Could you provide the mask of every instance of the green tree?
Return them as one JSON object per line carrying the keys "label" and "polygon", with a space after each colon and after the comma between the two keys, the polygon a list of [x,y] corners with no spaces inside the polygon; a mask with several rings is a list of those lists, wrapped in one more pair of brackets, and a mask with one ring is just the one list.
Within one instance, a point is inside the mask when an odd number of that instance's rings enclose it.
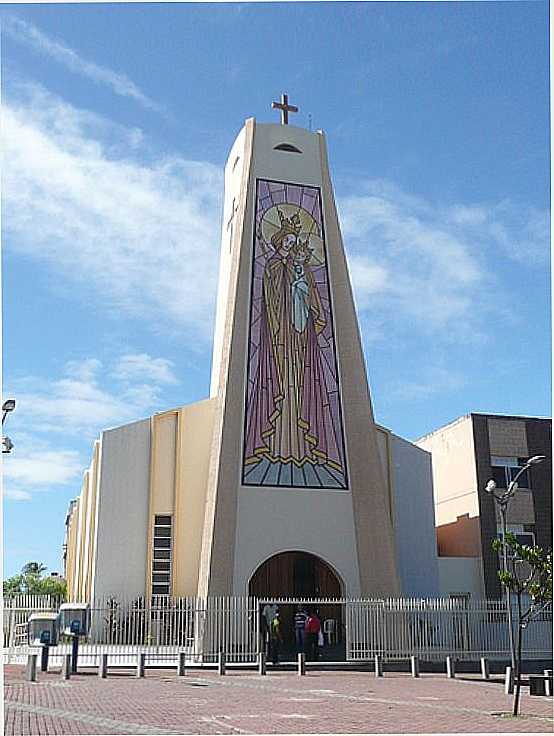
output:
{"label": "green tree", "polygon": [[47,569],[45,564],[34,562],[28,562],[22,568],[20,574],[11,577],[3,581],[3,590],[4,596],[11,596],[20,594],[45,595],[50,595],[65,598],[66,590],[66,581],[57,577],[43,576]]}
{"label": "green tree", "polygon": [[11,596],[16,595],[22,593],[23,577],[20,573],[3,581],[3,590],[4,596]]}
{"label": "green tree", "polygon": [[498,573],[501,583],[515,595],[518,615],[517,632],[515,679],[515,688],[513,710],[513,715],[518,716],[521,686],[521,665],[523,634],[528,625],[540,615],[552,600],[552,551],[540,547],[520,544],[514,535],[508,532],[505,536],[505,540],[495,539],[492,545],[496,551],[502,553],[504,544],[506,545],[508,565],[508,569]]}
{"label": "green tree", "polygon": [[34,561],[26,563],[21,570],[22,575],[32,575],[40,577],[47,569],[47,566],[41,563]]}

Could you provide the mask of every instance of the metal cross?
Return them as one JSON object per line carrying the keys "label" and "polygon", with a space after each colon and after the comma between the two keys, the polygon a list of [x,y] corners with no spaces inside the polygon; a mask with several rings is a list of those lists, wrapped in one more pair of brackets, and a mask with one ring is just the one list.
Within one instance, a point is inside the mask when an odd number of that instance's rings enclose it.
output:
{"label": "metal cross", "polygon": [[282,94],[280,103],[276,102],[272,102],[272,109],[281,109],[281,122],[284,126],[288,124],[288,112],[298,112],[298,107],[288,104],[288,94]]}

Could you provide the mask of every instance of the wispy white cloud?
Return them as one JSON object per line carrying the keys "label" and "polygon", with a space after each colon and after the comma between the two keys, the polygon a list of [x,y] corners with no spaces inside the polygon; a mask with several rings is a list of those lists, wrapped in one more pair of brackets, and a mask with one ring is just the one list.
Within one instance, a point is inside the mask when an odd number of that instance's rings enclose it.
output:
{"label": "wispy white cloud", "polygon": [[366,335],[382,337],[386,334],[381,327],[417,329],[422,335],[437,334],[444,340],[474,340],[483,338],[487,318],[503,309],[494,297],[498,270],[495,266],[499,258],[527,261],[535,264],[545,261],[548,251],[548,215],[532,208],[517,208],[508,202],[477,206],[459,205],[443,206],[406,193],[390,182],[368,181],[358,183],[359,194],[342,197],[338,202],[341,221],[358,308],[361,312]]}
{"label": "wispy white cloud", "polygon": [[64,449],[59,450],[32,439],[19,438],[17,452],[4,460],[3,466],[4,480],[4,497],[13,501],[31,500],[33,493],[68,485],[72,483],[76,483],[83,471],[82,460],[77,451]]}
{"label": "wispy white cloud", "polygon": [[153,381],[157,383],[170,384],[179,383],[173,371],[173,365],[172,361],[161,358],[153,358],[145,353],[141,354],[125,355],[120,358],[113,370],[112,375],[116,378],[127,382],[138,379]]}
{"label": "wispy white cloud", "polygon": [[406,377],[402,380],[390,382],[383,388],[383,395],[387,397],[387,401],[410,402],[425,401],[433,397],[451,393],[461,390],[466,384],[466,380],[461,372],[452,367],[427,365],[425,369],[425,377],[418,379],[414,378],[412,372],[410,377]]}
{"label": "wispy white cloud", "polygon": [[85,59],[72,49],[47,35],[35,26],[15,16],[6,16],[3,20],[2,28],[3,32],[13,39],[30,47],[34,50],[51,58],[64,66],[72,72],[87,78],[98,84],[102,84],[110,88],[112,92],[120,96],[132,99],[146,108],[161,112],[162,108],[141,91],[137,85],[124,75]]}
{"label": "wispy white cloud", "polygon": [[[26,425],[40,428],[40,432],[69,434],[79,432],[92,437],[102,429],[138,419],[158,408],[161,400],[161,384],[178,383],[171,369],[172,362],[161,358],[152,358],[146,354],[121,356],[112,367],[106,367],[97,359],[67,362],[62,378],[51,380],[29,377],[16,381],[10,389],[17,398],[17,413],[13,420],[25,421]],[[120,384],[112,388],[106,386],[108,375],[115,376]]]}
{"label": "wispy white cloud", "polygon": [[55,270],[61,284],[78,283],[84,296],[94,295],[95,304],[147,319],[151,325],[188,330],[195,339],[205,339],[210,335],[215,297],[220,232],[221,170],[208,163],[153,155],[145,162],[147,146],[143,146],[141,161],[135,156],[132,131],[112,126],[109,121],[77,109],[35,86],[20,87],[17,100],[6,100],[3,111],[4,153],[3,193],[7,249],[18,250],[46,263]]}
{"label": "wispy white cloud", "polygon": [[30,500],[35,492],[51,490],[70,484],[75,486],[88,461],[75,447],[75,438],[91,442],[104,429],[140,419],[163,406],[163,386],[178,383],[171,361],[143,353],[122,355],[108,365],[95,358],[69,361],[64,367],[61,377],[52,379],[28,376],[15,381],[8,387],[11,395],[17,396],[17,410],[11,419],[10,434],[14,442],[14,450],[4,458],[4,497],[13,500]]}

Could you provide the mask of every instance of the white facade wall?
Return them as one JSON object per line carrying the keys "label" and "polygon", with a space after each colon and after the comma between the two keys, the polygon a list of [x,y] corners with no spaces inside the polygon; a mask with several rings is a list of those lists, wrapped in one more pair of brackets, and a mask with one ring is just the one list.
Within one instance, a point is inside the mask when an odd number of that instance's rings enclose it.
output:
{"label": "white facade wall", "polygon": [[445,596],[456,594],[470,594],[472,598],[479,599],[483,599],[486,597],[483,583],[482,562],[482,557],[439,557],[440,595]]}
{"label": "white facade wall", "polygon": [[342,594],[355,597],[360,595],[359,575],[353,528],[352,504],[348,502],[349,493],[310,489],[264,488],[246,487],[239,490],[237,534],[233,594],[238,595],[247,595],[249,578],[263,562],[274,555],[286,551],[302,551],[317,555],[332,567],[343,584]]}
{"label": "white facade wall", "polygon": [[98,505],[96,555],[96,565],[92,596],[116,595],[126,599],[145,594],[148,523],[150,449],[150,420],[148,419],[102,432],[102,458],[98,494]]}
{"label": "white facade wall", "polygon": [[230,152],[225,169],[224,179],[225,193],[218,284],[218,290],[216,306],[216,320],[214,334],[211,375],[210,398],[216,397],[218,392],[221,366],[224,328],[229,292],[231,263],[231,248],[235,226],[236,212],[239,206],[239,198],[244,167],[244,159],[242,155],[244,146],[245,128],[243,128],[237,137]]}
{"label": "white facade wall", "polygon": [[[434,522],[433,489],[431,455],[408,441],[388,432],[378,432],[380,453],[383,464],[383,472],[387,478],[387,464],[391,462],[391,471],[390,478],[392,482],[394,527],[399,573],[401,585],[401,595],[409,597],[431,597],[439,595],[439,577],[435,527]],[[390,444],[390,459],[387,450],[387,437]]]}

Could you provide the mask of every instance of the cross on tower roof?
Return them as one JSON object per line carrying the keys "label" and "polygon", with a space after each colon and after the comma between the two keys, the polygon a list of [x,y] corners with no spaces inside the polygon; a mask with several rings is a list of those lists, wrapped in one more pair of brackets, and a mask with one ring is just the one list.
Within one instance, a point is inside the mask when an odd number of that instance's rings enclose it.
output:
{"label": "cross on tower roof", "polygon": [[272,109],[281,109],[281,123],[284,125],[288,124],[288,112],[298,112],[298,107],[288,104],[288,94],[282,94],[280,103],[276,102],[272,102]]}

